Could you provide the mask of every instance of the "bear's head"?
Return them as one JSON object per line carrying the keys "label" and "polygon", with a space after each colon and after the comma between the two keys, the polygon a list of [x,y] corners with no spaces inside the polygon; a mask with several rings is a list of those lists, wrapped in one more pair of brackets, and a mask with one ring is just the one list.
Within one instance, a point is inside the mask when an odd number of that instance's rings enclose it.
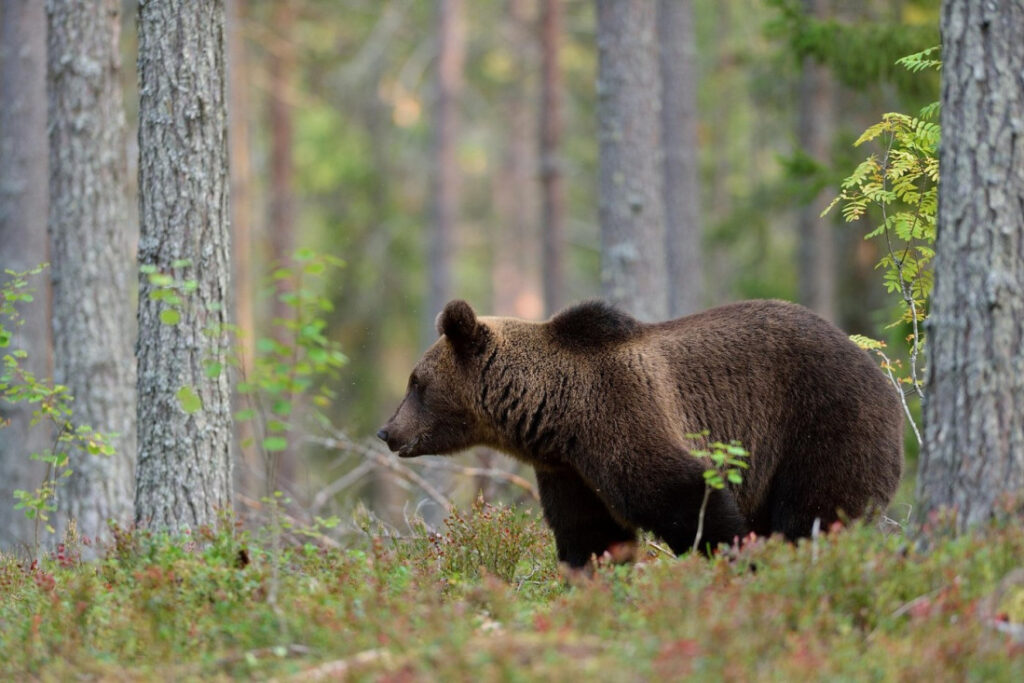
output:
{"label": "bear's head", "polygon": [[489,430],[476,408],[480,367],[487,349],[494,343],[492,331],[464,300],[455,300],[448,303],[437,318],[436,325],[440,338],[424,354],[411,373],[404,398],[391,418],[376,434],[400,457],[412,457],[425,454],[447,454],[489,441]]}

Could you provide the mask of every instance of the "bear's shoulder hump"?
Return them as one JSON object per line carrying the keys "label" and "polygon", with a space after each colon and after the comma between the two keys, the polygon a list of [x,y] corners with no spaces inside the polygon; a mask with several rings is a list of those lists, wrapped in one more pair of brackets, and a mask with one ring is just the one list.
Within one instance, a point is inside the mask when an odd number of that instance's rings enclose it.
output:
{"label": "bear's shoulder hump", "polygon": [[554,341],[561,346],[572,348],[592,348],[629,341],[637,335],[641,328],[641,323],[628,314],[605,302],[596,300],[578,304],[561,311],[550,319],[546,326]]}

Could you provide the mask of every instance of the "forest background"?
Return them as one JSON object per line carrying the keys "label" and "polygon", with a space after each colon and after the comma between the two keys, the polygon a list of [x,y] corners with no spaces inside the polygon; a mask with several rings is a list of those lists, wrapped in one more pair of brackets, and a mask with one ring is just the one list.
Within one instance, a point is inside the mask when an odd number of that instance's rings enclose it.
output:
{"label": "forest background", "polygon": [[[435,4],[416,0],[321,2],[315,0],[235,1],[227,2],[228,115],[234,272],[233,305],[250,368],[260,339],[275,336],[274,319],[290,315],[273,290],[275,269],[292,265],[296,248],[344,260],[312,285],[330,304],[324,332],[349,358],[331,382],[322,421],[297,409],[292,443],[282,454],[277,486],[292,499],[292,512],[304,520],[364,503],[388,524],[401,524],[414,508],[427,514],[439,499],[426,497],[415,476],[366,465],[371,436],[403,394],[407,373],[431,339],[439,258],[451,272],[446,296],[466,298],[480,311],[540,319],[564,304],[601,295],[598,158],[596,15],[594,2],[506,0]],[[692,2],[692,25],[677,40],[692,63],[692,119],[679,122],[695,143],[673,151],[696,169],[693,184],[677,192],[696,199],[687,229],[699,235],[699,258],[674,276],[693,310],[743,298],[774,297],[805,302],[850,332],[900,341],[906,330],[889,328],[899,302],[887,297],[879,270],[880,245],[864,239],[873,217],[848,225],[836,214],[818,216],[865,152],[851,143],[885,111],[914,111],[938,98],[936,72],[910,73],[895,61],[938,43],[938,1],[730,0]],[[434,472],[429,462],[413,464],[445,499],[465,501],[483,489],[493,498],[525,500],[531,489],[512,463],[491,452],[460,456],[461,472]],[[137,120],[135,6],[125,2],[122,14],[122,84],[129,127]],[[240,500],[255,508],[267,486],[262,462],[243,444],[236,473]],[[9,435],[0,445],[0,461],[11,475],[0,487],[4,500],[34,476]],[[3,265],[24,270],[47,260],[36,243],[5,237],[0,248]],[[436,135],[440,92],[449,97],[453,154],[441,148]],[[557,287],[543,264],[552,214],[558,222]],[[128,130],[128,195],[136,193],[137,134]],[[438,254],[435,226],[443,211],[452,216],[449,248]],[[5,530],[21,523],[20,514],[4,510]],[[554,92],[557,129],[546,129]],[[553,200],[545,195],[554,176],[562,183]],[[446,207],[440,206],[438,182],[447,182]],[[555,68],[543,68],[554,40]],[[25,312],[26,317],[47,315],[40,305]],[[908,441],[912,474],[917,442]],[[48,348],[42,337],[31,348]],[[35,282],[45,292],[45,274]],[[31,223],[46,224],[45,212]]]}

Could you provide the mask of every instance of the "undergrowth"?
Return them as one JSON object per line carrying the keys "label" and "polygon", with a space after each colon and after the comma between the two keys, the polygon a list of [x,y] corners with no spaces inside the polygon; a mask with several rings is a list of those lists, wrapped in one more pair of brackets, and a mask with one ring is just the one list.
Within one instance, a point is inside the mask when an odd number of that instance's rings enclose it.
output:
{"label": "undergrowth", "polygon": [[910,536],[858,525],[794,545],[775,539],[758,539],[707,559],[697,556],[669,558],[648,542],[637,565],[600,567],[591,581],[570,588],[560,578],[550,535],[535,512],[476,503],[470,510],[453,514],[441,536],[417,526],[407,537],[370,535],[344,549],[309,542],[284,549],[276,603],[267,600],[271,577],[270,541],[230,519],[181,538],[119,527],[99,560],[84,563],[72,543],[37,561],[0,556],[0,678],[97,679],[339,678],[405,680],[558,680],[573,676],[612,681],[693,678],[699,680],[1024,680],[1024,575],[1024,530],[1017,523],[994,524],[969,535],[953,535],[942,526]]}

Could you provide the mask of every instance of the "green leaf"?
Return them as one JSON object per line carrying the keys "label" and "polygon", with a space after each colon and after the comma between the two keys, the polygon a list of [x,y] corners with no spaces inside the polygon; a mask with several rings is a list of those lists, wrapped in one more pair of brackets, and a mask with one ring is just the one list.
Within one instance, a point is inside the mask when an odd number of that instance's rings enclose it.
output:
{"label": "green leaf", "polygon": [[174,309],[164,309],[160,314],[160,321],[166,325],[176,325],[180,320],[180,315],[178,311]]}
{"label": "green leaf", "polygon": [[222,363],[215,361],[209,361],[205,363],[204,372],[207,378],[215,378],[219,376],[223,369]]}
{"label": "green leaf", "polygon": [[264,449],[269,452],[277,452],[284,451],[288,445],[287,439],[285,437],[277,436],[272,436],[263,440],[262,444]]}
{"label": "green leaf", "polygon": [[176,396],[183,411],[188,414],[193,414],[202,408],[202,401],[191,385],[184,385],[177,391]]}

